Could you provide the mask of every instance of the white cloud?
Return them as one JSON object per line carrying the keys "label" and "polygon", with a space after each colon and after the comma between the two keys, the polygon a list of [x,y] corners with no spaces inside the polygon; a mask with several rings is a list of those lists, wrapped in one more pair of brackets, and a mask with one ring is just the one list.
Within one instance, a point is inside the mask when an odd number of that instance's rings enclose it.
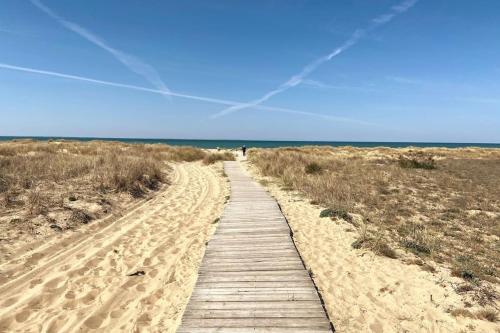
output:
{"label": "white cloud", "polygon": [[[133,90],[153,93],[162,95],[171,96],[187,99],[223,105],[230,106],[235,106],[243,104],[242,102],[233,101],[222,99],[200,96],[157,89],[153,89],[139,86],[100,80],[91,78],[68,74],[31,68],[18,66],[2,63],[0,63],[0,68],[17,71],[67,79],[114,87],[129,89]],[[293,114],[316,117],[328,120],[338,121],[363,125],[375,125],[370,123],[346,117],[340,117],[285,108],[258,105],[254,107],[261,110]]]}
{"label": "white cloud", "polygon": [[345,41],[342,45],[328,54],[317,59],[305,66],[300,73],[294,75],[288,80],[277,88],[268,92],[259,98],[244,104],[230,107],[223,110],[213,115],[213,117],[219,117],[241,110],[259,105],[268,100],[274,96],[300,84],[305,78],[323,64],[331,60],[344,52],[354,45],[370,31],[380,26],[389,22],[396,16],[408,10],[416,4],[418,0],[407,0],[391,8],[391,12],[380,15],[376,17],[371,21],[371,25],[365,29],[358,29],[353,33],[349,39]]}
{"label": "white cloud", "polygon": [[77,24],[63,18],[46,6],[39,0],[31,0],[32,4],[38,8],[43,12],[55,20],[65,28],[72,31],[90,42],[111,54],[114,58],[120,62],[131,71],[141,76],[158,89],[168,93],[169,89],[160,77],[157,71],[152,66],[133,56],[112,47],[103,39]]}

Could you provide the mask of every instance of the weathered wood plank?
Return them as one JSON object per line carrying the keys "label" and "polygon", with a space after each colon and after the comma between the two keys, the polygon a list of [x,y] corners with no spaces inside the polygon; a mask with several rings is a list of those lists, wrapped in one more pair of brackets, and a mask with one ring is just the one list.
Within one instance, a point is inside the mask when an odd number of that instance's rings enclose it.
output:
{"label": "weathered wood plank", "polygon": [[219,222],[217,230],[209,242],[199,272],[198,280],[183,317],[181,326],[177,332],[224,332],[239,333],[250,332],[254,333],[263,332],[331,332],[331,326],[313,283],[298,254],[290,235],[290,229],[276,202],[263,188],[244,173],[237,162],[226,162],[225,169],[231,183],[231,197]]}
{"label": "weathered wood plank", "polygon": [[322,318],[242,318],[220,319],[201,319],[191,318],[185,322],[184,327],[198,327],[202,328],[215,327],[285,327],[323,328],[329,328],[330,324],[328,320],[324,317]]}
{"label": "weathered wood plank", "polygon": [[220,309],[228,310],[251,309],[319,309],[323,309],[320,303],[313,301],[297,301],[291,302],[285,301],[263,302],[198,302],[194,301],[189,303],[188,308],[193,309],[209,310]]}
{"label": "weathered wood plank", "polygon": [[302,287],[311,287],[312,285],[310,281],[303,279],[305,280],[293,281],[236,281],[214,282],[202,282],[198,281],[197,286],[204,289],[209,288],[277,288],[281,287],[285,288]]}
{"label": "weathered wood plank", "polygon": [[176,333],[320,333],[331,332],[330,328],[306,328],[276,327],[254,328],[241,328],[237,327],[223,328],[225,327],[196,328],[192,327],[186,328],[181,327]]}
{"label": "weathered wood plank", "polygon": [[194,318],[205,319],[209,318],[213,319],[218,318],[324,318],[324,314],[323,309],[318,309],[314,310],[308,309],[257,309],[229,310],[217,309],[211,310],[187,309],[184,314],[184,318]]}

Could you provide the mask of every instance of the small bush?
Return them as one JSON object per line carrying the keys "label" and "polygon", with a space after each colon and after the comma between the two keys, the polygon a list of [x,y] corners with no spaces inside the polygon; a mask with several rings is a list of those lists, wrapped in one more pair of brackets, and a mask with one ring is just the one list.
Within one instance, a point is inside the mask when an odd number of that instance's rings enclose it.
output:
{"label": "small bush", "polygon": [[92,218],[89,214],[84,211],[79,209],[75,209],[72,213],[70,219],[71,221],[84,224],[88,224],[92,219]]}
{"label": "small bush", "polygon": [[322,166],[315,162],[309,162],[305,167],[305,173],[308,174],[317,174],[322,172],[323,170]]}
{"label": "small bush", "polygon": [[464,283],[459,285],[455,288],[455,291],[459,294],[461,294],[473,291],[474,290],[474,286],[468,283]]}
{"label": "small bush", "polygon": [[353,222],[353,219],[351,215],[346,211],[342,209],[337,209],[327,208],[329,209],[325,209],[320,212],[320,216],[321,218],[328,217],[333,218],[335,217],[343,219],[348,222],[351,223]]}
{"label": "small bush", "polygon": [[364,241],[365,243],[365,239],[361,238],[359,238],[355,240],[351,245],[352,248],[357,249],[361,249],[363,246]]}
{"label": "small bush", "polygon": [[423,154],[415,154],[408,156],[400,155],[398,162],[399,162],[400,167],[410,169],[426,169],[430,170],[432,169],[436,169],[436,165],[435,161],[432,156],[427,156]]}
{"label": "small bush", "polygon": [[452,316],[457,317],[461,317],[474,318],[474,315],[469,310],[461,308],[457,308],[459,309],[454,309],[450,312]]}
{"label": "small bush", "polygon": [[490,268],[484,265],[479,261],[475,258],[469,255],[460,255],[455,258],[452,263],[452,268],[451,272],[453,276],[456,276],[468,281],[472,281],[477,285],[481,279],[482,280],[493,282],[497,282],[496,272]]}
{"label": "small bush", "polygon": [[401,245],[412,252],[417,255],[428,255],[432,252],[434,245],[430,237],[427,235],[425,226],[417,223],[409,223],[402,228],[401,233],[405,236],[401,241]]}
{"label": "small bush", "polygon": [[499,320],[497,311],[492,309],[485,309],[478,311],[477,316],[482,319],[487,320],[491,322],[496,322]]}
{"label": "small bush", "polygon": [[478,283],[476,280],[477,287],[474,288],[473,292],[472,299],[480,305],[482,306],[491,305],[495,305],[498,298],[498,295],[495,289],[495,287],[489,284],[483,283]]}
{"label": "small bush", "polygon": [[43,195],[40,190],[31,190],[27,195],[27,199],[29,214],[33,216],[35,216],[46,213],[47,210],[48,198]]}

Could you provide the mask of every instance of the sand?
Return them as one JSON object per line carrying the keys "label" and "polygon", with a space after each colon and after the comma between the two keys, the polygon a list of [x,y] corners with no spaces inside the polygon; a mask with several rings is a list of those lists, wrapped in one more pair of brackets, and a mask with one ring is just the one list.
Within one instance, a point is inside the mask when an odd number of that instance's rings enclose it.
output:
{"label": "sand", "polygon": [[[280,204],[293,232],[294,241],[308,269],[312,270],[313,278],[323,299],[329,316],[337,332],[346,333],[373,332],[377,333],[404,332],[486,332],[500,332],[498,323],[453,316],[449,313],[452,309],[464,307],[463,303],[451,286],[451,281],[460,282],[444,269],[439,269],[434,274],[424,271],[415,265],[408,265],[398,260],[378,256],[368,250],[353,250],[351,244],[357,237],[357,233],[351,225],[342,221],[333,221],[328,218],[319,218],[322,207],[311,205],[307,199],[297,193],[283,190],[269,178],[265,178],[267,188]],[[257,179],[265,179],[247,162],[242,162],[248,171]]]}
{"label": "sand", "polygon": [[[0,332],[175,332],[196,280],[197,270],[204,252],[206,242],[215,229],[214,220],[222,213],[225,197],[229,194],[227,182],[222,176],[221,165],[208,167],[198,163],[173,164],[172,184],[155,195],[153,199],[143,202],[128,210],[119,218],[95,221],[75,232],[54,237],[21,256],[0,265]],[[137,272],[137,276],[127,276]]]}

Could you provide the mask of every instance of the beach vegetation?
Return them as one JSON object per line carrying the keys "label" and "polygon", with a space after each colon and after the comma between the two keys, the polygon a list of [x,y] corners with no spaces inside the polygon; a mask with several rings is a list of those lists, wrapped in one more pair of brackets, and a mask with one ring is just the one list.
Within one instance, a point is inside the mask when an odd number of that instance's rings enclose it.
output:
{"label": "beach vegetation", "polygon": [[211,155],[204,150],[192,147],[174,147],[161,144],[130,144],[100,140],[86,142],[63,140],[40,141],[32,140],[14,140],[0,143],[0,211],[4,217],[14,216],[25,222],[1,225],[0,228],[28,228],[30,233],[37,234],[39,228],[51,224],[54,231],[62,229],[58,222],[66,228],[72,228],[77,225],[90,223],[94,219],[111,212],[115,206],[141,198],[146,198],[164,186],[168,186],[171,169],[168,163],[200,161]]}
{"label": "beach vegetation", "polygon": [[234,161],[235,157],[233,153],[229,152],[215,152],[213,153],[208,153],[204,156],[203,161],[203,163],[209,165],[209,164],[213,164],[219,161]]}
{"label": "beach vegetation", "polygon": [[[248,160],[266,180],[300,193],[309,201],[324,208],[320,213],[321,217],[339,218],[347,221],[352,217],[352,224],[360,235],[351,245],[355,249],[368,249],[377,254],[410,262],[412,258],[425,258],[428,272],[434,272],[438,266],[451,268],[454,275],[472,284],[477,295],[488,298],[488,288],[479,287],[482,283],[499,284],[497,240],[500,236],[500,150],[476,148],[413,148],[407,149],[336,147],[304,147],[300,148],[251,149]],[[323,166],[320,172],[311,177],[307,166],[313,163]]]}
{"label": "beach vegetation", "polygon": [[399,165],[403,168],[424,169],[433,170],[431,169],[436,169],[436,164],[435,160],[432,155],[419,151],[415,152],[411,152],[407,154],[400,155],[398,161]]}
{"label": "beach vegetation", "polygon": [[317,174],[322,172],[323,171],[323,167],[319,164],[316,162],[311,162],[305,165],[305,173],[308,174]]}

